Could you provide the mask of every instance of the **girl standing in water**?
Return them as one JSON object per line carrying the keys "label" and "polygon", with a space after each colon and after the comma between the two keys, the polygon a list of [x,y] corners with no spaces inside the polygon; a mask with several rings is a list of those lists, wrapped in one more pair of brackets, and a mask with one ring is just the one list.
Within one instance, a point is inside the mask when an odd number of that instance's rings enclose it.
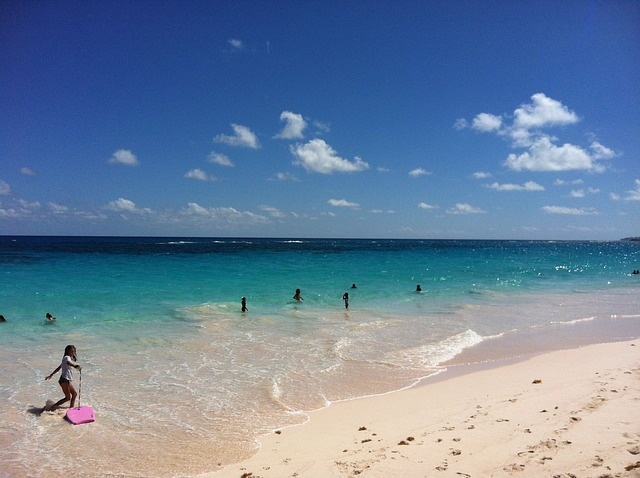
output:
{"label": "girl standing in water", "polygon": [[54,404],[52,408],[54,409],[71,399],[70,406],[73,409],[77,393],[72,383],[73,377],[72,367],[80,371],[81,371],[81,366],[76,363],[76,349],[74,345],[67,345],[64,352],[64,356],[60,365],[49,375],[44,379],[48,380],[61,369],[61,373],[59,383],[65,395],[66,396]]}

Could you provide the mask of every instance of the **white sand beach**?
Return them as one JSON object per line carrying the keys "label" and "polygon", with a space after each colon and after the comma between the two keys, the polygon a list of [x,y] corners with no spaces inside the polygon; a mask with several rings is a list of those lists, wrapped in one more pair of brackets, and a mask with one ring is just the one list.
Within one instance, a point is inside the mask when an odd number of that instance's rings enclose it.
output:
{"label": "white sand beach", "polygon": [[352,477],[540,477],[640,477],[640,341],[593,345],[547,353],[516,362],[494,363],[495,367],[462,366],[410,389],[385,395],[337,403],[311,414],[307,423],[262,437],[260,450],[250,459],[204,476],[212,478]]}

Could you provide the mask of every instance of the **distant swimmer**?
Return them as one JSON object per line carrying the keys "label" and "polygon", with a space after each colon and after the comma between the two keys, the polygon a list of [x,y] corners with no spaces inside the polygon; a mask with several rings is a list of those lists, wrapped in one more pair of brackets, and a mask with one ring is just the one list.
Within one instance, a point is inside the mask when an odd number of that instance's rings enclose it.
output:
{"label": "distant swimmer", "polygon": [[248,309],[246,303],[246,297],[242,297],[241,302],[242,312],[244,312],[248,311]]}
{"label": "distant swimmer", "polygon": [[345,308],[348,309],[349,307],[349,295],[346,291],[343,295],[343,298],[342,298],[345,304]]}
{"label": "distant swimmer", "polygon": [[0,322],[7,322],[4,316],[2,315],[0,315]]}
{"label": "distant swimmer", "polygon": [[55,321],[56,319],[56,317],[53,317],[51,313],[46,313],[46,319],[49,321]]}
{"label": "distant swimmer", "polygon": [[296,301],[301,302],[299,301],[304,300],[302,296],[301,295],[301,291],[298,287],[298,289],[296,289],[295,294],[293,297]]}
{"label": "distant swimmer", "polygon": [[419,283],[416,288],[416,292],[422,292],[422,289]]}
{"label": "distant swimmer", "polygon": [[636,275],[640,274],[640,270],[634,270],[632,274]]}
{"label": "distant swimmer", "polygon": [[351,287],[352,289],[356,289],[357,287],[355,283],[353,283]]}

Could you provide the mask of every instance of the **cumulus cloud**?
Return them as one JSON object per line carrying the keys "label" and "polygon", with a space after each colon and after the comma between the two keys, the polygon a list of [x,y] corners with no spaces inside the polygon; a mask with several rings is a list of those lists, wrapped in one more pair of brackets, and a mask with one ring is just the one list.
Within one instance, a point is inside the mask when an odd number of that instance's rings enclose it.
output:
{"label": "cumulus cloud", "polygon": [[119,149],[121,150],[116,151],[108,161],[109,164],[122,164],[128,166],[136,166],[140,164],[136,156],[129,150]]}
{"label": "cumulus cloud", "polygon": [[235,124],[231,124],[234,134],[232,135],[219,134],[214,137],[214,141],[232,146],[243,147],[254,149],[260,148],[260,144],[256,135],[248,127],[233,123]]}
{"label": "cumulus cloud", "polygon": [[196,168],[185,173],[184,177],[187,178],[194,179],[202,181],[211,181],[216,179],[200,169]]}
{"label": "cumulus cloud", "polygon": [[593,158],[583,149],[579,147],[568,143],[561,146],[557,146],[553,144],[548,136],[542,136],[532,144],[528,151],[520,155],[510,154],[504,164],[510,169],[517,171],[558,171],[581,170],[593,170],[600,173],[602,170],[601,166],[595,163]]}
{"label": "cumulus cloud", "polygon": [[330,199],[326,202],[331,205],[337,207],[341,207],[358,208],[361,206],[357,203],[350,202],[344,199]]}
{"label": "cumulus cloud", "polygon": [[[559,101],[549,97],[542,93],[537,93],[531,96],[531,101],[516,108],[511,116],[505,115],[500,116],[489,113],[480,113],[472,120],[471,127],[482,132],[493,133],[511,140],[512,148],[523,148],[527,150],[519,154],[511,153],[503,165],[514,171],[557,171],[580,170],[603,172],[606,168],[598,161],[615,157],[616,152],[594,140],[587,148],[567,143],[560,146],[554,143],[558,140],[542,130],[549,128],[565,126],[577,123],[581,120],[577,114]],[[461,129],[467,125],[466,121],[458,120],[454,128]]]}
{"label": "cumulus cloud", "polygon": [[569,215],[585,216],[586,215],[596,215],[597,213],[594,208],[574,208],[559,206],[543,206],[542,211],[548,214]]}
{"label": "cumulus cloud", "polygon": [[424,202],[420,202],[418,205],[419,208],[427,210],[436,209],[437,209],[437,206],[431,205]]}
{"label": "cumulus cloud", "polygon": [[290,147],[291,154],[296,158],[292,164],[304,167],[307,171],[325,174],[330,174],[334,172],[360,172],[369,168],[369,165],[360,158],[356,156],[352,162],[338,156],[335,150],[322,139],[314,139],[304,144],[297,144]]}
{"label": "cumulus cloud", "polygon": [[424,169],[425,168],[416,168],[409,172],[409,175],[413,177],[419,177],[424,175],[428,175],[432,174],[432,172]]}
{"label": "cumulus cloud", "polygon": [[151,213],[152,211],[147,208],[138,208],[133,201],[123,198],[117,198],[119,199],[109,202],[105,209],[115,212],[124,213],[128,212],[129,213],[143,214],[144,213]]}
{"label": "cumulus cloud", "polygon": [[208,162],[220,165],[226,167],[234,167],[234,163],[232,162],[230,158],[223,154],[215,152],[211,152],[207,158]]}
{"label": "cumulus cloud", "polygon": [[28,176],[36,176],[36,173],[31,169],[27,167],[22,167],[20,170],[21,174]]}
{"label": "cumulus cloud", "polygon": [[9,195],[11,191],[11,189],[8,183],[3,180],[0,180],[0,195]]}
{"label": "cumulus cloud", "polygon": [[484,132],[489,132],[496,131],[500,129],[502,125],[502,117],[491,114],[485,113],[480,113],[473,119],[472,124],[472,128]]}
{"label": "cumulus cloud", "polygon": [[479,208],[474,207],[467,203],[457,203],[454,207],[450,208],[446,211],[448,215],[449,214],[459,215],[460,214],[484,214],[487,212]]}
{"label": "cumulus cloud", "polygon": [[593,159],[610,159],[616,156],[615,151],[604,146],[596,141],[594,141],[589,147],[593,153]]}
{"label": "cumulus cloud", "polygon": [[484,185],[488,188],[498,191],[543,191],[546,189],[541,185],[532,181],[529,181],[521,185],[517,184],[509,184],[511,183],[501,184],[495,182],[489,185]]}
{"label": "cumulus cloud", "polygon": [[307,123],[301,114],[297,114],[289,111],[283,111],[280,116],[280,120],[286,122],[286,123],[281,132],[275,135],[274,138],[281,139],[300,139],[304,138],[303,130],[307,127]]}
{"label": "cumulus cloud", "polygon": [[514,111],[514,125],[516,128],[531,129],[553,126],[573,124],[579,121],[579,117],[560,102],[548,97],[543,93],[537,93],[531,96],[532,103],[522,105]]}
{"label": "cumulus cloud", "polygon": [[635,184],[635,188],[631,190],[627,191],[627,196],[625,197],[625,201],[640,201],[640,179],[636,179],[634,183]]}
{"label": "cumulus cloud", "polygon": [[475,172],[474,171],[473,176],[475,179],[484,179],[492,177],[492,176],[490,173],[486,172]]}

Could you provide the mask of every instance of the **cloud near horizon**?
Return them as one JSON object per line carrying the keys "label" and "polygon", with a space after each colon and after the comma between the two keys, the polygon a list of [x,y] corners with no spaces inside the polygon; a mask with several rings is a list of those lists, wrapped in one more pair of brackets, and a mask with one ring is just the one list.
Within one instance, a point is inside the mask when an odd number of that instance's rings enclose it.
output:
{"label": "cloud near horizon", "polygon": [[592,215],[598,215],[594,208],[574,208],[559,206],[545,206],[541,208],[543,212],[548,214],[569,215],[581,216]]}
{"label": "cloud near horizon", "polygon": [[331,174],[335,172],[349,173],[354,172],[361,172],[368,169],[369,165],[357,156],[352,161],[339,157],[334,149],[322,139],[313,139],[305,144],[297,144],[290,147],[291,152],[296,159],[292,163],[303,167],[308,171],[323,174]]}

